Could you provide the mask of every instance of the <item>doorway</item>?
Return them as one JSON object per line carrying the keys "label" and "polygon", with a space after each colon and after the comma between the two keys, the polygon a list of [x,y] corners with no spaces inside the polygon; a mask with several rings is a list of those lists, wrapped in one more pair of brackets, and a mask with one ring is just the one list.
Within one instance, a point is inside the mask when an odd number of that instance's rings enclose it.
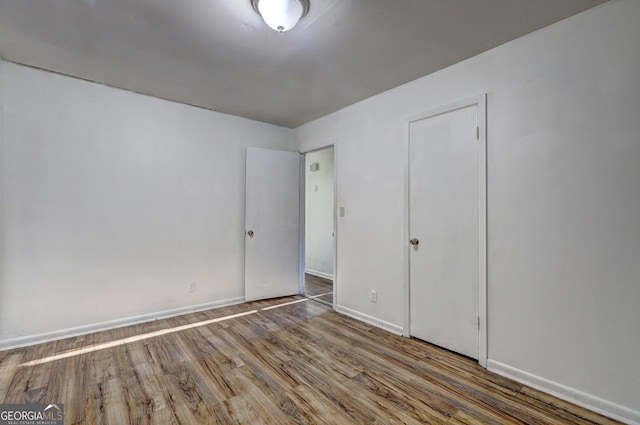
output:
{"label": "doorway", "polygon": [[319,150],[308,152],[304,155],[304,251],[304,295],[333,306],[334,302],[335,236],[335,180],[334,147],[330,146]]}

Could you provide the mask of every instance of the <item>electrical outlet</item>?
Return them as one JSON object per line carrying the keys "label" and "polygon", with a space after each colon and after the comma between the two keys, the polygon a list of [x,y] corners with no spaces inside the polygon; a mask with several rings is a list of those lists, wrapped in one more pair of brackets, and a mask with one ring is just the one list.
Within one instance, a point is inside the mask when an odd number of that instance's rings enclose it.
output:
{"label": "electrical outlet", "polygon": [[370,293],[370,301],[373,303],[377,303],[377,291],[375,290],[371,290]]}
{"label": "electrical outlet", "polygon": [[188,291],[191,292],[195,292],[196,290],[196,283],[195,281],[190,283]]}

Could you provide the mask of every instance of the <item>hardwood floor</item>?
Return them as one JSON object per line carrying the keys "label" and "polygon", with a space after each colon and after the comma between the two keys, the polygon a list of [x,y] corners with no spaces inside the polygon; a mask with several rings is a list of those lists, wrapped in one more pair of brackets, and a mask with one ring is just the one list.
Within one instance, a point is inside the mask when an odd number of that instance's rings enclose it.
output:
{"label": "hardwood floor", "polygon": [[329,304],[329,305],[333,305],[333,281],[329,279],[322,278],[317,276],[306,273],[305,276],[305,295],[310,296],[316,296],[320,295],[318,298],[319,300]]}
{"label": "hardwood floor", "polygon": [[397,336],[334,312],[327,305],[297,296],[250,303],[172,318],[0,353],[0,403],[65,403],[66,424],[420,424],[612,424],[616,422],[484,370],[473,361],[422,342]]}

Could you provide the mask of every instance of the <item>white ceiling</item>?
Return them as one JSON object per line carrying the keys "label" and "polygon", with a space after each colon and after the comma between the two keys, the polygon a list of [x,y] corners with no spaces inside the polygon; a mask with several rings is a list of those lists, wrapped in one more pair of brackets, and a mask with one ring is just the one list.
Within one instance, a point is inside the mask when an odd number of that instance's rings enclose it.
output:
{"label": "white ceiling", "polygon": [[381,92],[435,71],[604,2],[600,0],[312,0],[309,14],[290,32],[280,34],[270,30],[252,8],[250,0],[0,0],[0,56],[7,60],[103,83],[117,87],[279,125],[294,127]]}

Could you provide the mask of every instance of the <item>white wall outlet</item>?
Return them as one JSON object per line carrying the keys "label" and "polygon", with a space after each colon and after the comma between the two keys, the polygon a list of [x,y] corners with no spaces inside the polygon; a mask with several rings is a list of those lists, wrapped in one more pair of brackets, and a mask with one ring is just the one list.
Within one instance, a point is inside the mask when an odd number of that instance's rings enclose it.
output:
{"label": "white wall outlet", "polygon": [[370,293],[370,301],[373,303],[377,303],[377,291],[375,290],[371,290]]}
{"label": "white wall outlet", "polygon": [[195,281],[190,283],[188,291],[191,292],[195,292],[196,290],[196,283]]}

